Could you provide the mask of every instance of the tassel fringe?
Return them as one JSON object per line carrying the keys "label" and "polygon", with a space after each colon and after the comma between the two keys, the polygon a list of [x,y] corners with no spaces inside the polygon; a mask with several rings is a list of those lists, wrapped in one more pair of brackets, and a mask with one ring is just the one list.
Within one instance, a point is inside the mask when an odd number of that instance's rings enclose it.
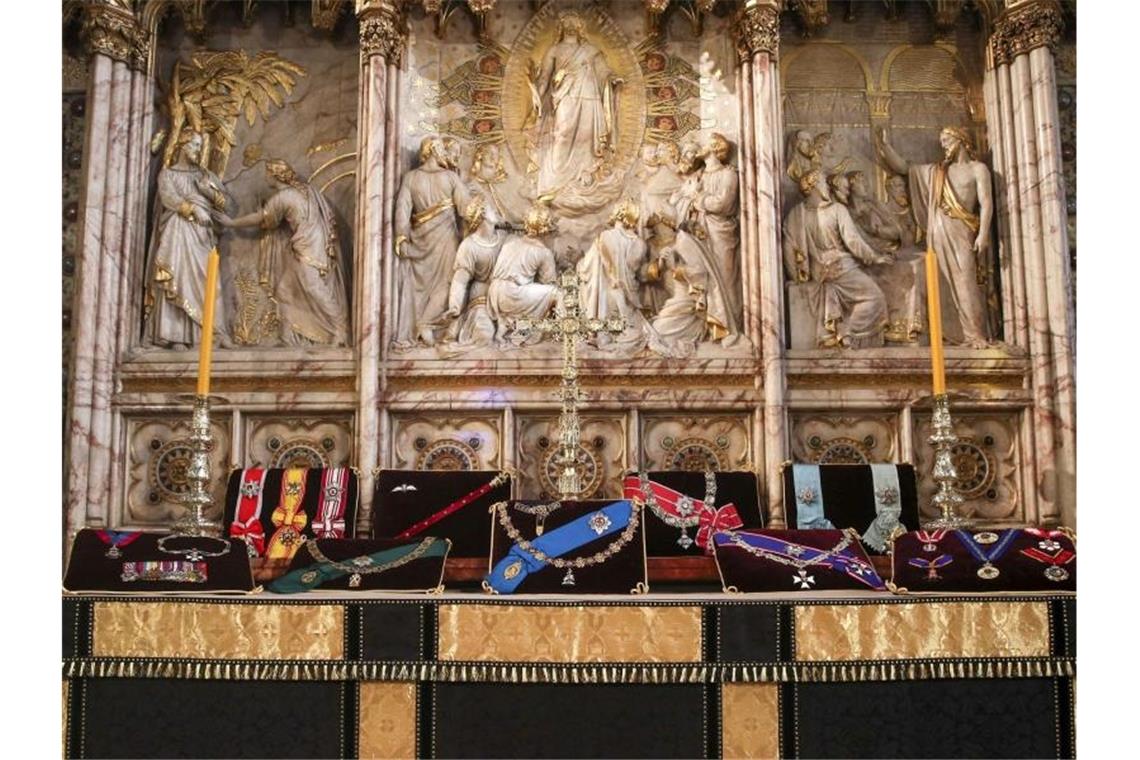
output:
{"label": "tassel fringe", "polygon": [[145,678],[262,681],[404,681],[483,682],[534,684],[644,684],[892,681],[946,679],[1074,677],[1076,670],[1075,658],[946,660],[834,663],[779,663],[686,665],[652,664],[541,664],[461,662],[302,662],[93,659],[64,660],[63,676],[67,678]]}

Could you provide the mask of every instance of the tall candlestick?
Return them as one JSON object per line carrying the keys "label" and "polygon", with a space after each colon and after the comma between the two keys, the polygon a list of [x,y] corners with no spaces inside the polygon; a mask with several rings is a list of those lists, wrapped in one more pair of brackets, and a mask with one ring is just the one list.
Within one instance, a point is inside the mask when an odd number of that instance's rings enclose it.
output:
{"label": "tall candlestick", "polygon": [[210,386],[210,375],[213,339],[213,329],[217,282],[220,259],[218,251],[215,247],[210,253],[208,259],[206,282],[203,303],[202,333],[200,343],[197,388],[197,396],[208,396]]}
{"label": "tall candlestick", "polygon": [[933,392],[936,396],[946,393],[945,367],[945,359],[943,345],[938,264],[933,248],[928,246],[925,259],[930,344],[933,381]]}

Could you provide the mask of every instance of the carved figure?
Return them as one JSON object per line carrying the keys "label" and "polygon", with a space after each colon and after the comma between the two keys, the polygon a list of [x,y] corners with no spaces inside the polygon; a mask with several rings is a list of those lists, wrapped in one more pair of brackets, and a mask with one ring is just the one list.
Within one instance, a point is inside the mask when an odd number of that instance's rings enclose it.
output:
{"label": "carved figure", "polygon": [[[281,159],[266,162],[267,179],[274,193],[259,210],[234,219],[222,215],[221,224],[230,227],[260,227],[269,234],[269,270],[277,274],[273,290],[280,314],[281,338],[286,345],[303,345],[310,344],[342,346],[347,344],[348,307],[339,241],[334,214],[329,205],[317,189],[299,177],[290,165]],[[281,228],[283,223],[288,229],[288,235]]]}
{"label": "carved figure", "polygon": [[497,220],[487,208],[482,197],[475,196],[464,211],[464,218],[469,232],[459,246],[449,289],[449,302],[445,317],[453,321],[447,332],[448,341],[455,344],[455,348],[463,350],[475,347],[492,345],[495,335],[495,324],[488,306],[488,292],[492,274],[499,252],[506,236],[493,225]]}
{"label": "carved figure", "polygon": [[506,319],[526,317],[536,319],[543,319],[558,300],[557,271],[554,253],[544,244],[543,239],[554,231],[554,224],[549,211],[540,204],[529,209],[524,219],[525,236],[511,236],[504,242],[491,274],[491,281],[488,291],[488,309],[496,324],[496,342],[500,343],[507,337]]}
{"label": "carved figure", "polygon": [[[674,219],[674,209],[669,199],[681,184],[681,178],[676,169],[681,156],[676,142],[662,142],[655,145],[647,145],[643,150],[641,180],[640,209],[651,260],[661,260],[662,251],[673,242],[675,224],[662,223],[661,219]],[[655,313],[669,297],[669,289],[664,283],[665,271],[659,271],[660,278],[651,278],[641,286],[641,300],[650,312]]]}
{"label": "carved figure", "polygon": [[409,349],[417,343],[435,345],[436,331],[442,328],[441,320],[448,304],[447,284],[450,280],[460,239],[458,209],[465,209],[470,199],[470,193],[451,166],[446,147],[441,139],[429,136],[422,141],[419,154],[421,166],[407,172],[402,179],[395,203],[395,253],[398,259],[396,272],[397,304],[393,346],[398,349]]}
{"label": "carved figure", "polygon": [[822,168],[822,155],[830,140],[831,134],[825,132],[813,137],[810,132],[803,130],[798,130],[790,134],[786,158],[788,176],[796,183],[811,170]]}
{"label": "carved figure", "polygon": [[507,213],[499,193],[497,186],[506,181],[507,175],[503,162],[500,145],[496,143],[489,143],[478,146],[474,152],[473,161],[470,171],[470,178],[475,184],[491,201],[500,219],[507,218]]}
{"label": "carved figure", "polygon": [[788,213],[783,226],[783,254],[789,278],[795,282],[810,282],[815,286],[811,292],[812,308],[818,316],[817,344],[822,347],[861,347],[881,345],[887,318],[886,300],[881,289],[861,267],[891,262],[891,257],[876,252],[863,238],[845,206],[832,200],[821,171],[816,169],[802,176],[798,182],[804,199]]}
{"label": "carved figure", "polygon": [[[884,129],[876,131],[878,155],[893,172],[907,176],[914,220],[938,258],[939,268],[957,312],[962,335],[961,344],[973,347],[986,347],[989,342],[984,285],[987,281],[993,208],[990,173],[985,164],[975,159],[972,144],[966,132],[959,127],[946,127],[941,131],[940,141],[946,156],[941,163],[912,165],[900,156],[887,140]],[[954,341],[953,331],[947,330],[947,341]]]}
{"label": "carved figure", "polygon": [[539,120],[538,140],[539,160],[538,187],[539,198],[553,197],[564,187],[575,182],[591,182],[590,177],[610,155],[616,142],[617,89],[623,82],[611,70],[603,53],[585,37],[585,22],[577,13],[569,12],[559,15],[559,39],[548,51],[530,81],[533,111]]}
{"label": "carved figure", "polygon": [[[177,161],[160,169],[157,181],[156,219],[149,257],[146,336],[154,346],[181,348],[197,344],[201,338],[201,324],[208,255],[217,243],[214,221],[216,214],[226,208],[227,199],[220,177],[198,165],[202,155],[203,139],[201,133],[182,131],[184,142],[178,151]],[[214,329],[222,346],[231,346],[226,327],[225,300],[220,294],[216,300]]]}
{"label": "carved figure", "polygon": [[739,258],[738,206],[739,189],[737,171],[728,163],[731,153],[731,144],[722,134],[712,133],[703,152],[704,168],[700,175],[700,193],[696,203],[698,218],[704,232],[704,240],[716,271],[710,275],[724,286],[721,292],[731,317],[724,327],[736,333],[742,309],[738,288],[740,267]]}

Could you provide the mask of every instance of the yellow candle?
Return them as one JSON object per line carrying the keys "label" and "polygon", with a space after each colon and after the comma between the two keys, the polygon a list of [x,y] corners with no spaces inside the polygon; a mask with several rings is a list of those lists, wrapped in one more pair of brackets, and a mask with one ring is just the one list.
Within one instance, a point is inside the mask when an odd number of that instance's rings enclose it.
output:
{"label": "yellow candle", "polygon": [[940,301],[938,264],[935,253],[932,247],[928,247],[925,260],[927,291],[929,330],[934,394],[938,395],[946,393],[945,364],[943,345]]}
{"label": "yellow candle", "polygon": [[200,343],[197,390],[199,396],[209,395],[211,358],[212,354],[214,314],[218,273],[220,258],[216,248],[209,253],[205,290],[203,304],[202,333]]}

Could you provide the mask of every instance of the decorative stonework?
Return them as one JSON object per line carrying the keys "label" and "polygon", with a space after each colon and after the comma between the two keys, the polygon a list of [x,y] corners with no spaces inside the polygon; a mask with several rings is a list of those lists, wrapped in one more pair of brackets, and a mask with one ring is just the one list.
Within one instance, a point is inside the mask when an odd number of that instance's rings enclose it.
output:
{"label": "decorative stonework", "polygon": [[[613,498],[621,493],[620,482],[626,468],[626,420],[624,416],[583,415],[581,422],[581,444],[579,453],[585,467],[583,498]],[[519,480],[519,495],[523,498],[552,498],[556,492],[555,483],[557,476],[554,466],[554,457],[558,451],[557,417],[542,415],[519,415],[516,420]]]}
{"label": "decorative stonework", "polygon": [[441,415],[415,413],[411,414],[394,414],[392,420],[392,467],[398,469],[435,470],[476,470],[501,468],[501,418],[499,414]]}
{"label": "decorative stonework", "polygon": [[994,66],[1009,64],[1018,56],[1043,46],[1055,50],[1063,29],[1063,19],[1060,5],[1054,0],[1035,0],[1012,7],[996,19],[990,41],[991,56]]}
{"label": "decorative stonework", "polygon": [[150,47],[150,35],[142,28],[133,14],[118,8],[106,5],[91,4],[87,6],[83,20],[81,33],[91,54],[101,54],[128,64],[136,70],[144,70],[149,57]]}
{"label": "decorative stonework", "polygon": [[938,31],[943,33],[951,31],[955,28],[965,6],[965,0],[927,0],[933,12],[935,26]]}
{"label": "decorative stonework", "polygon": [[897,456],[897,416],[892,414],[847,415],[808,413],[794,415],[792,427],[792,455],[795,462],[826,464],[869,464],[895,461]]}
{"label": "decorative stonework", "polygon": [[245,447],[243,460],[246,466],[291,467],[328,467],[353,465],[352,448],[352,419],[346,416],[309,418],[251,417],[246,424]]}
{"label": "decorative stonework", "polygon": [[390,62],[400,66],[404,54],[407,41],[407,33],[403,17],[397,8],[383,3],[377,3],[360,17],[359,31],[361,52],[366,56],[381,56]]}
{"label": "decorative stonework", "polygon": [[750,60],[756,53],[766,53],[773,57],[778,56],[779,42],[779,9],[777,5],[758,2],[747,3],[738,18],[735,30],[738,55],[742,61]]}
{"label": "decorative stonework", "polygon": [[750,469],[753,465],[750,442],[750,423],[748,415],[717,415],[644,415],[640,422],[640,435],[641,449],[639,466],[649,470],[686,470],[690,471]]}
{"label": "decorative stonework", "polygon": [[800,23],[805,37],[811,37],[818,31],[830,23],[827,0],[790,0],[789,8],[795,12]]}
{"label": "decorative stonework", "polygon": [[312,24],[315,29],[326,32],[332,32],[342,12],[346,6],[345,0],[314,0],[312,7]]}

